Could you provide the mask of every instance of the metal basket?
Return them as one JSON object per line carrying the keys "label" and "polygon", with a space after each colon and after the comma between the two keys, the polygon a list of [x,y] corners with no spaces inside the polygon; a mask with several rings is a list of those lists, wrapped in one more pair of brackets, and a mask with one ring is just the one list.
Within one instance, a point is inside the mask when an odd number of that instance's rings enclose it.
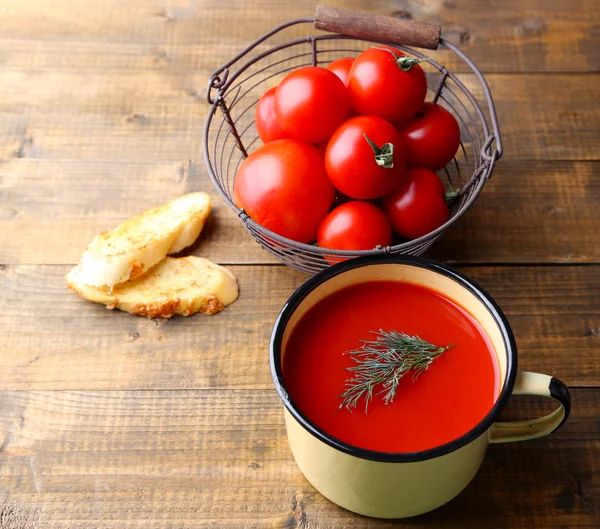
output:
{"label": "metal basket", "polygon": [[[459,200],[452,207],[450,220],[429,234],[414,240],[399,240],[392,246],[362,251],[344,251],[321,248],[314,245],[299,243],[271,232],[254,221],[233,203],[233,184],[240,162],[261,144],[254,123],[255,106],[263,92],[276,85],[290,71],[303,66],[325,65],[338,58],[357,55],[373,43],[393,45],[408,55],[423,58],[425,54],[403,45],[397,41],[411,42],[411,38],[398,38],[381,41],[351,27],[354,36],[335,34],[318,34],[282,41],[281,36],[287,32],[294,33],[297,25],[315,23],[315,18],[291,20],[275,28],[258,39],[214,72],[210,78],[207,97],[210,106],[204,132],[204,155],[210,176],[224,200],[236,213],[257,242],[266,250],[291,267],[311,275],[331,265],[325,258],[329,259],[388,254],[420,255],[430,247],[474,202],[502,153],[501,140],[493,100],[485,79],[474,63],[452,44],[439,37],[439,48],[453,51],[475,74],[478,85],[472,88],[486,104],[487,114],[464,83],[442,65],[430,58],[423,64],[428,80],[428,100],[433,100],[453,113],[461,128],[461,146],[455,158],[444,170],[447,189],[460,188]],[[411,22],[378,16],[400,26]]]}

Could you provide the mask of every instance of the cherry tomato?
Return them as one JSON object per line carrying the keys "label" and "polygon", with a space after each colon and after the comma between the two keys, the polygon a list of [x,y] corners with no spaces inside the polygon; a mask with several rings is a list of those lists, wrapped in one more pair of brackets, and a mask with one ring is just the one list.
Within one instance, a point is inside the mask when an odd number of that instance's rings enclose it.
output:
{"label": "cherry tomato", "polygon": [[354,199],[371,199],[383,196],[393,188],[401,179],[405,170],[405,159],[404,148],[398,132],[392,125],[379,117],[371,116],[359,116],[350,119],[338,128],[328,143],[325,158],[327,173],[334,186],[343,193]]}
{"label": "cherry tomato", "polygon": [[277,121],[274,110],[274,97],[276,88],[271,88],[262,95],[257,105],[255,117],[256,127],[260,139],[265,143],[279,139],[287,138],[287,134]]}
{"label": "cherry tomato", "polygon": [[356,58],[349,73],[348,84],[352,106],[357,113],[363,115],[373,115],[381,117],[392,123],[397,123],[412,116],[420,109],[424,102],[427,90],[427,83],[425,75],[421,67],[416,63],[417,59],[410,58],[398,50],[387,47],[367,49]]}
{"label": "cherry tomato", "polygon": [[439,105],[427,101],[415,116],[413,120],[405,124],[398,129],[406,148],[407,166],[425,167],[434,171],[442,168],[452,161],[460,145],[460,129],[456,120],[450,112]]}
{"label": "cherry tomato", "polygon": [[241,164],[234,182],[234,201],[237,206],[245,210],[252,219],[273,232],[299,242],[308,243],[315,240],[319,223],[329,210],[334,199],[334,189],[326,175],[323,160],[314,146],[289,139],[282,139],[267,143],[248,156]]}
{"label": "cherry tomato", "polygon": [[348,77],[350,69],[354,61],[354,58],[346,57],[334,61],[327,66],[327,70],[331,71],[343,82],[346,87],[348,86]]}
{"label": "cherry tomato", "polygon": [[423,236],[438,228],[450,219],[450,211],[444,199],[444,185],[436,174],[425,168],[412,168],[407,170],[403,180],[388,194],[382,200],[383,209],[390,221],[393,228],[399,235],[413,239]]}
{"label": "cherry tomato", "polygon": [[[378,207],[368,202],[358,201],[352,201],[341,205],[330,212],[322,221],[318,230],[318,246],[325,248],[344,250],[370,250],[379,245],[386,246],[390,245],[392,240],[392,229],[386,216]],[[327,256],[328,261],[338,261],[343,259]]]}
{"label": "cherry tomato", "polygon": [[288,134],[292,138],[309,143],[317,143],[327,140],[335,130],[345,119],[348,114],[350,107],[348,92],[342,81],[330,71],[323,68],[309,66],[298,69],[287,75],[278,86],[275,94],[274,107],[277,120]]}

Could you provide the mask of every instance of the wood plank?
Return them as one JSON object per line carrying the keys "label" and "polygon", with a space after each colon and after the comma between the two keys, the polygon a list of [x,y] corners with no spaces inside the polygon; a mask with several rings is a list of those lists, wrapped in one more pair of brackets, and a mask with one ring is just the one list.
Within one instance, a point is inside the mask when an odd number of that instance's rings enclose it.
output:
{"label": "wood plank", "polygon": [[594,163],[508,162],[501,160],[474,206],[432,247],[428,254],[432,258],[455,263],[468,262],[488,263],[499,262],[547,262],[570,263],[598,262],[600,254],[600,216],[597,211],[600,200],[600,164]]}
{"label": "wood plank", "polygon": [[[173,69],[122,71],[91,74],[85,71],[23,70],[0,71],[0,83],[4,88],[0,108],[0,158],[23,157],[63,159],[93,158],[115,160],[177,161],[201,158],[201,144],[205,118],[208,108],[204,95],[209,69],[189,71]],[[504,160],[600,160],[600,147],[597,140],[600,111],[595,98],[599,75],[553,75],[550,81],[546,75],[527,74],[523,75],[491,74],[486,76],[495,100],[505,148]],[[478,99],[482,97],[481,85],[473,75],[462,74],[460,78]],[[255,89],[256,100],[263,89],[262,85]],[[248,95],[247,105],[255,100]]]}
{"label": "wood plank", "polygon": [[[76,0],[40,4],[31,0],[22,0],[5,7],[5,15],[0,20],[3,64],[37,68],[129,69],[167,60],[180,63],[184,69],[196,69],[212,58],[221,62],[276,25],[294,18],[313,16],[315,4],[312,0],[298,0],[290,4],[269,0],[237,0],[234,9],[216,0],[199,0],[170,4],[160,0],[130,0],[125,4],[117,0],[109,0],[83,11]],[[506,0],[500,3],[466,0],[455,0],[451,2],[406,0],[402,1],[378,0],[331,0],[328,4],[442,25],[444,38],[458,45],[486,72],[597,71],[600,67],[600,52],[597,29],[600,19],[594,0]],[[310,33],[310,26],[301,27],[288,31],[286,39]],[[452,70],[467,71],[468,67],[456,59],[448,58],[447,64]]]}
{"label": "wood plank", "polygon": [[[290,294],[306,279],[304,275],[279,266],[230,267],[239,278],[241,298],[216,316],[176,317],[170,320],[149,320],[116,311],[108,311],[103,306],[87,302],[65,289],[63,276],[69,268],[65,266],[23,266],[4,266],[0,273],[0,351],[3,368],[0,372],[0,389],[20,390],[57,389],[199,389],[203,388],[264,389],[272,387],[268,363],[268,344],[273,322]],[[494,296],[506,313],[515,333],[519,349],[519,365],[523,369],[553,374],[571,385],[600,385],[600,374],[597,369],[600,359],[600,266],[562,267],[459,267]]]}
{"label": "wood plank", "polygon": [[[26,158],[0,161],[0,264],[70,264],[78,261],[85,247],[96,234],[111,228],[130,216],[190,191],[205,190],[213,197],[214,210],[206,230],[193,251],[222,263],[272,263],[277,262],[250,237],[239,220],[217,194],[202,162],[173,162],[147,163],[143,161],[119,162],[100,160],[51,160]],[[473,208],[435,244],[428,254],[442,261],[467,263],[572,262],[600,262],[600,216],[596,213],[600,198],[600,162],[501,162]]]}
{"label": "wood plank", "polygon": [[[327,501],[309,485],[295,465],[287,444],[281,406],[273,391],[33,392],[0,392],[0,470],[5,491],[0,499],[3,527],[82,529],[97,525],[107,529],[130,527],[162,528],[222,527],[233,528],[293,527],[312,528],[395,528],[399,522],[368,519],[348,512]],[[575,406],[569,422],[551,437],[529,442],[491,446],[478,476],[460,496],[447,505],[425,516],[401,522],[403,527],[429,527],[472,528],[493,527],[530,528],[599,527],[600,473],[597,456],[600,432],[600,389],[573,390]],[[520,412],[532,418],[546,409],[537,402],[520,408]]]}

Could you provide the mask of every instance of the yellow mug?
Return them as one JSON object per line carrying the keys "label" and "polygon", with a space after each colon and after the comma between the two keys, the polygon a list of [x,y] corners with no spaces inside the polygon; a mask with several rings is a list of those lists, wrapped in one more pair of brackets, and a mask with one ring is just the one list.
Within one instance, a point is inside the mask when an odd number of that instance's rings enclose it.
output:
{"label": "yellow mug", "polygon": [[[513,334],[505,316],[493,299],[471,280],[447,266],[421,258],[406,256],[384,256],[348,260],[328,268],[305,282],[289,299],[276,320],[270,341],[270,363],[274,384],[283,403],[288,440],[297,465],[311,484],[328,499],[349,510],[367,516],[382,518],[398,518],[414,516],[430,511],[450,501],[464,489],[477,473],[489,444],[529,440],[552,433],[567,420],[570,410],[570,394],[565,384],[550,375],[517,371],[517,351]],[[413,283],[430,288],[463,307],[478,320],[493,344],[500,368],[502,384],[500,394],[493,408],[477,426],[451,442],[425,451],[406,453],[384,453],[359,448],[338,440],[316,425],[299,409],[288,395],[282,373],[282,358],[292,331],[302,316],[321,299],[338,290],[356,283],[391,280]],[[553,412],[538,419],[515,422],[495,422],[510,397],[517,394],[539,395],[556,399],[561,405]]]}

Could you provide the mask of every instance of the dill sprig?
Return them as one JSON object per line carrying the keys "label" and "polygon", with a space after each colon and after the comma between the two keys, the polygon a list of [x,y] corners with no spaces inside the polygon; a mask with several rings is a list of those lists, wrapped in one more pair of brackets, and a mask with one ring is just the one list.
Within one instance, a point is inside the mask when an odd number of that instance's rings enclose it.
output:
{"label": "dill sprig", "polygon": [[[346,390],[339,396],[343,399],[340,408],[346,408],[350,411],[357,406],[361,398],[365,398],[365,413],[368,413],[368,406],[374,395],[383,395],[383,400],[386,405],[394,400],[400,380],[411,371],[413,382],[430,367],[431,363],[454,345],[439,347],[419,338],[395,331],[381,331],[373,331],[377,338],[371,341],[366,340],[361,341],[362,345],[359,349],[346,352],[357,365],[345,369],[354,373],[353,377],[345,382]],[[376,388],[380,390],[375,393]]]}

